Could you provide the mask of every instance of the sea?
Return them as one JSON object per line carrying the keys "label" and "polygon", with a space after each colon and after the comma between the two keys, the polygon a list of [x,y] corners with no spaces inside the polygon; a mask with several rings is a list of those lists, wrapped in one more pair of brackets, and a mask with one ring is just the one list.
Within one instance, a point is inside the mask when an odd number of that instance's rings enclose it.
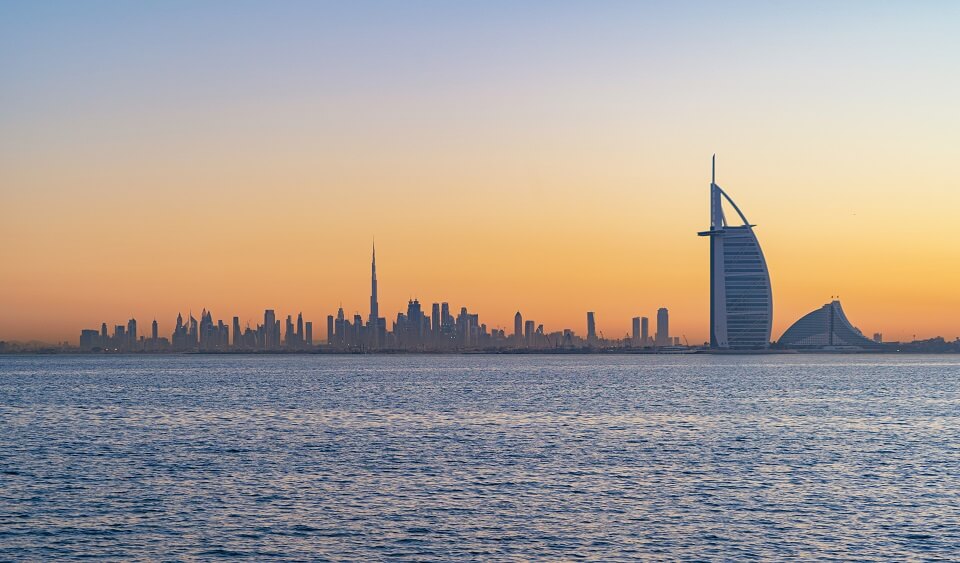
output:
{"label": "sea", "polygon": [[0,356],[0,561],[96,560],[497,561],[795,560],[960,560],[960,355],[410,355],[76,355]]}

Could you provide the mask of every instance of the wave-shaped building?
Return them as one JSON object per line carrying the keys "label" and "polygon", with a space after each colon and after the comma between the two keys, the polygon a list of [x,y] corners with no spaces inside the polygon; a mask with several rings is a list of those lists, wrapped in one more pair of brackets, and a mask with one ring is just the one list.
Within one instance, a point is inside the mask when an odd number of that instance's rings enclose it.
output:
{"label": "wave-shaped building", "polygon": [[860,330],[853,326],[847,318],[838,299],[828,303],[804,316],[788,328],[778,341],[778,346],[797,349],[873,349],[880,348],[880,344],[864,336]]}
{"label": "wave-shaped building", "polygon": [[[769,274],[763,253],[753,228],[736,204],[715,182],[715,158],[714,154],[710,189],[711,213],[711,229],[697,234],[710,237],[710,297],[711,303],[710,326],[710,348],[738,350],[763,349],[769,347],[772,322],[772,293]],[[728,224],[723,208],[724,199],[730,205],[742,221],[740,225]]]}

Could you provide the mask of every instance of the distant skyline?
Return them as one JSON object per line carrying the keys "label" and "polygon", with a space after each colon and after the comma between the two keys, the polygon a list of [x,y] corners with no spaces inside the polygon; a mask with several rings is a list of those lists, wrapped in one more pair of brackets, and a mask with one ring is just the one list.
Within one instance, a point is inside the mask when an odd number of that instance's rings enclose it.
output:
{"label": "distant skyline", "polygon": [[451,304],[445,301],[421,303],[416,298],[408,300],[406,309],[385,317],[379,314],[375,244],[371,249],[371,265],[369,311],[366,322],[359,312],[349,315],[341,305],[335,313],[326,315],[326,330],[322,333],[313,330],[313,322],[304,318],[302,312],[288,314],[284,324],[274,309],[265,309],[261,322],[243,324],[238,316],[233,316],[232,322],[204,308],[197,319],[192,312],[177,315],[175,327],[170,337],[162,336],[156,318],[152,322],[149,336],[138,331],[139,321],[133,317],[125,323],[102,321],[98,327],[81,328],[78,341],[64,343],[63,349],[90,352],[274,352],[283,351],[314,352],[321,349],[327,352],[436,352],[525,350],[554,351],[628,349],[650,351],[681,346],[681,337],[669,334],[669,309],[658,308],[656,332],[650,336],[648,318],[636,316],[624,338],[597,333],[594,312],[586,312],[587,326],[585,337],[570,327],[547,327],[531,318],[524,319],[520,310],[515,313],[513,333],[501,327],[489,326],[482,315],[465,304]]}
{"label": "distant skyline", "polygon": [[76,341],[78,329],[111,319],[157,320],[168,335],[177,312],[206,309],[254,322],[268,309],[299,311],[316,322],[343,303],[347,314],[369,314],[369,241],[376,236],[379,309],[403,311],[409,298],[471,305],[491,326],[511,330],[516,309],[548,326],[586,332],[584,311],[595,311],[598,331],[620,338],[634,318],[668,306],[672,333],[699,343],[709,339],[709,244],[695,235],[709,221],[710,154],[718,153],[717,181],[748,211],[766,255],[775,301],[772,337],[837,294],[859,329],[893,340],[960,335],[960,253],[954,226],[960,205],[960,73],[960,5],[945,2],[909,3],[507,3],[5,2],[0,11],[0,172],[0,340]]}

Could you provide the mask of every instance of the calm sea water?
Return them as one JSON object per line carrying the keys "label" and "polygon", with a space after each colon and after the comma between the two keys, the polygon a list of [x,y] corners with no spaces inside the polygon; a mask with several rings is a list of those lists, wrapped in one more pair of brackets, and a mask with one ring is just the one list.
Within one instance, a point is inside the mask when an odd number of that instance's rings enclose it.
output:
{"label": "calm sea water", "polygon": [[370,560],[631,559],[915,559],[960,558],[960,357],[941,356],[591,356],[88,356],[0,357],[0,560],[269,558]]}

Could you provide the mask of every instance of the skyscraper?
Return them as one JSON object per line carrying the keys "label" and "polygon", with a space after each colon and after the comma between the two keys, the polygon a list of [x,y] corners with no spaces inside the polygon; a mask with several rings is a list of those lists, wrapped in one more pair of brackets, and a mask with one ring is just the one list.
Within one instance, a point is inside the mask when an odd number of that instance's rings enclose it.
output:
{"label": "skyscraper", "polygon": [[641,344],[640,338],[641,318],[639,317],[634,317],[632,320],[632,331],[631,335],[632,345],[636,346]]}
{"label": "skyscraper", "polygon": [[646,317],[641,317],[641,327],[640,342],[641,346],[648,346],[650,342],[649,341],[649,319]]}
{"label": "skyscraper", "polygon": [[514,322],[514,338],[519,345],[523,340],[523,319],[521,314],[518,310],[515,315]]}
{"label": "skyscraper", "polygon": [[85,351],[89,351],[101,346],[100,341],[100,333],[94,329],[83,329],[81,333],[79,345],[80,349]]}
{"label": "skyscraper", "polygon": [[127,331],[128,347],[132,349],[136,346],[137,338],[137,321],[132,318],[128,322],[127,327]]}
{"label": "skyscraper", "polygon": [[669,333],[669,313],[667,308],[659,308],[657,312],[657,319],[656,344],[659,346],[666,346],[671,345]]}
{"label": "skyscraper", "polygon": [[286,317],[284,328],[284,345],[289,348],[295,347],[296,342],[296,337],[294,331],[294,326],[291,314]]}
{"label": "skyscraper", "polygon": [[369,327],[376,327],[378,322],[379,315],[378,300],[378,292],[376,270],[376,265],[375,242],[372,249],[371,280],[370,313],[368,321]]}
{"label": "skyscraper", "polygon": [[[711,229],[697,234],[710,237],[710,302],[710,344],[712,348],[728,349],[748,349],[765,348],[769,346],[772,322],[772,292],[769,274],[763,253],[751,224],[733,201],[715,182],[715,158],[714,154],[710,189],[711,207]],[[728,225],[723,209],[724,199],[730,205],[742,221],[742,225]]]}
{"label": "skyscraper", "polygon": [[234,316],[232,321],[233,329],[233,348],[240,348],[242,345],[242,337],[239,318],[238,316]]}
{"label": "skyscraper", "polygon": [[595,320],[595,315],[593,311],[589,311],[587,314],[587,340],[592,343],[597,341],[596,327]]}
{"label": "skyscraper", "polygon": [[266,309],[264,315],[264,322],[265,336],[264,349],[275,349],[275,341],[277,349],[279,346],[279,330],[276,325],[276,318],[275,311],[271,309]]}
{"label": "skyscraper", "polygon": [[418,299],[413,299],[408,301],[408,307],[406,317],[407,322],[406,329],[406,333],[404,336],[404,345],[420,346],[423,342],[426,322]]}
{"label": "skyscraper", "polygon": [[156,342],[158,339],[158,323],[156,319],[155,318],[152,322],[151,331],[151,337],[152,341]]}

